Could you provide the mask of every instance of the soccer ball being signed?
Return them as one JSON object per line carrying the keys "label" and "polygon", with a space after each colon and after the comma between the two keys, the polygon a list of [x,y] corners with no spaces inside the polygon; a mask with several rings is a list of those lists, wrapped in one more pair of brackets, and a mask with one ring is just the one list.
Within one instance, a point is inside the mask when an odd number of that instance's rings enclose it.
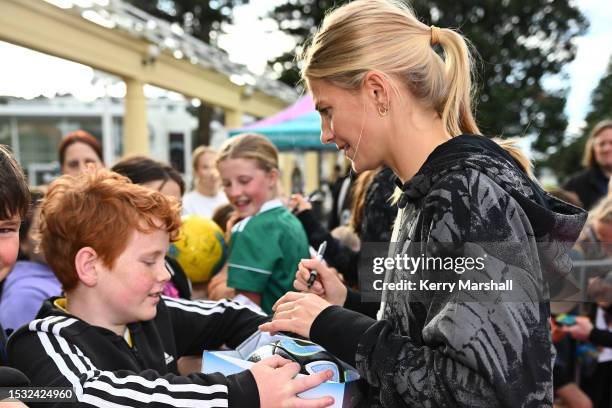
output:
{"label": "soccer ball being signed", "polygon": [[357,378],[358,374],[344,365],[343,363],[322,347],[316,344],[306,340],[295,339],[287,337],[273,342],[259,348],[249,355],[247,360],[253,362],[257,362],[274,355],[278,355],[289,360],[296,362],[300,365],[300,373],[307,375],[327,370],[331,370],[333,375],[330,381],[339,382],[346,382],[351,381]]}

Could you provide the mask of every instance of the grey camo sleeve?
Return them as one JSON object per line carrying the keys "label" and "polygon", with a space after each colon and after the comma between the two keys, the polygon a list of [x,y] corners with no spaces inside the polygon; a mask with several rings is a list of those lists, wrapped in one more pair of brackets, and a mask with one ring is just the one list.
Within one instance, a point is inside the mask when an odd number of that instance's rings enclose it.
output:
{"label": "grey camo sleeve", "polygon": [[[466,171],[453,174],[441,180],[427,196],[423,209],[423,228],[429,228],[428,237],[430,242],[467,242],[480,244],[469,250],[486,252],[488,261],[482,276],[496,280],[501,272],[511,268],[524,285],[525,301],[496,301],[458,297],[457,292],[435,292],[429,300],[410,301],[405,294],[397,293],[388,301],[382,321],[376,321],[337,307],[329,307],[316,319],[311,331],[311,338],[356,367],[369,386],[375,405],[386,407],[533,407],[552,406],[552,355],[548,324],[548,304],[540,302],[533,295],[540,272],[535,263],[515,261],[524,257],[534,257],[531,233],[528,220],[514,199],[483,173]],[[485,243],[520,242],[523,253],[506,253],[502,247]]]}

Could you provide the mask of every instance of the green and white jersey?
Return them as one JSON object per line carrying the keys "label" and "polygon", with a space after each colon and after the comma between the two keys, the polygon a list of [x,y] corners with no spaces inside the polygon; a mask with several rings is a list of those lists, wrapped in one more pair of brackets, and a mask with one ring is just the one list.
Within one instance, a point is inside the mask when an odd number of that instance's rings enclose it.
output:
{"label": "green and white jersey", "polygon": [[228,265],[228,286],[240,290],[254,292],[261,294],[261,307],[268,314],[272,313],[271,308],[276,301],[288,291],[293,290],[293,284],[299,261],[304,258],[309,258],[308,241],[306,234],[299,220],[284,207],[279,199],[275,199],[264,203],[258,213],[239,222],[232,228]]}

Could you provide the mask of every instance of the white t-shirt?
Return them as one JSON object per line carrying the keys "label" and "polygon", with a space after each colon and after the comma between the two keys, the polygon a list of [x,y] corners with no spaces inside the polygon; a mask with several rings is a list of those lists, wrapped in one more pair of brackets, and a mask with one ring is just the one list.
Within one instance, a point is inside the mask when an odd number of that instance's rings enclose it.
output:
{"label": "white t-shirt", "polygon": [[212,217],[214,211],[221,205],[228,203],[227,197],[223,191],[219,191],[216,196],[211,197],[202,195],[202,194],[195,190],[183,195],[182,208],[183,215],[189,215],[193,214],[210,218]]}

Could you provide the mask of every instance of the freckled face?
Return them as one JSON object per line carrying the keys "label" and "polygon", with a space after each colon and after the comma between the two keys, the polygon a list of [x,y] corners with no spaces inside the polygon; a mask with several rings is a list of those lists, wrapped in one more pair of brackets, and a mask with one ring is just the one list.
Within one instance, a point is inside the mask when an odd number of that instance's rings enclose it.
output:
{"label": "freckled face", "polygon": [[108,268],[100,261],[96,268],[100,268],[98,275],[98,288],[97,292],[102,298],[102,304],[106,305],[106,310],[100,312],[100,316],[106,316],[109,325],[123,325],[138,321],[148,321],[155,317],[164,285],[169,281],[170,275],[165,265],[164,257],[169,244],[169,235],[165,231],[157,230],[150,233],[145,233],[135,230],[132,234],[125,249],[116,260],[112,268]]}

